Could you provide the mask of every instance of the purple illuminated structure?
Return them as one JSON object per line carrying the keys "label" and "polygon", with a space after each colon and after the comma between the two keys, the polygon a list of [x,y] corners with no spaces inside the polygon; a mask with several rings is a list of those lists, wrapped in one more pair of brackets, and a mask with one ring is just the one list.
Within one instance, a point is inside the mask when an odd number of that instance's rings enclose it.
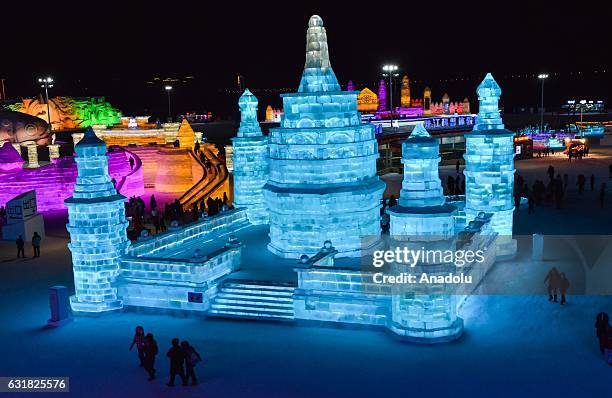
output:
{"label": "purple illuminated structure", "polygon": [[379,112],[386,111],[387,109],[387,94],[386,87],[384,79],[381,79],[379,83],[378,93],[378,97],[379,105],[378,110]]}
{"label": "purple illuminated structure", "polygon": [[[73,190],[77,175],[77,170],[74,158],[70,157],[62,157],[53,163],[37,168],[23,169],[21,165],[23,161],[11,144],[5,144],[0,150],[0,163],[4,165],[9,164],[13,166],[0,168],[0,206],[5,206],[8,201],[22,193],[32,190],[36,190],[38,211],[45,211],[65,209],[64,200],[70,196]],[[117,190],[126,197],[144,195],[144,181],[140,161],[137,156],[122,148],[113,148],[108,151],[109,174],[116,184]],[[137,159],[134,169],[129,166],[129,156]],[[10,160],[7,164],[4,159]],[[17,157],[22,161],[18,163]]]}
{"label": "purple illuminated structure", "polygon": [[347,84],[346,90],[349,91],[355,91],[355,87],[353,82],[350,79]]}

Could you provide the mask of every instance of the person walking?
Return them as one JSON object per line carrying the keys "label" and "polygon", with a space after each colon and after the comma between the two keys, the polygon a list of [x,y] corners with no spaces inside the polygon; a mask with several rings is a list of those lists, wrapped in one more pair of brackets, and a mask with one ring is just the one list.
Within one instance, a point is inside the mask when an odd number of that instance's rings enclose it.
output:
{"label": "person walking", "polygon": [[560,278],[559,271],[553,266],[547,274],[544,280],[545,283],[547,283],[547,289],[549,296],[549,301],[557,302],[557,291],[559,287],[559,282]]}
{"label": "person walking", "polygon": [[20,234],[16,240],[16,244],[18,252],[17,255],[18,258],[23,257],[21,258],[26,258],[24,251],[24,247],[25,243],[21,235]]}
{"label": "person walking", "polygon": [[168,386],[173,387],[175,381],[176,375],[179,375],[181,379],[184,386],[187,385],[184,369],[185,353],[179,345],[179,339],[175,337],[172,341],[172,346],[167,353],[167,357],[169,358],[170,362],[170,378]]}
{"label": "person walking", "polygon": [[610,327],[608,313],[600,312],[596,317],[595,327],[596,329],[596,336],[599,342],[599,347],[601,354],[605,354],[604,353],[606,347],[607,337],[607,332]]}
{"label": "person walking", "polygon": [[40,257],[40,246],[42,238],[41,237],[38,233],[39,232],[34,232],[32,239],[32,243],[34,254],[33,258],[34,257]]}
{"label": "person walking", "polygon": [[190,345],[188,341],[181,342],[181,347],[185,354],[185,366],[186,372],[185,383],[189,383],[188,382],[191,377],[192,385],[197,385],[197,378],[195,374],[194,368],[198,362],[202,361],[201,357],[194,347]]}
{"label": "person walking", "polygon": [[149,381],[155,380],[155,358],[158,353],[158,347],[156,342],[152,333],[148,333],[145,337],[144,352],[144,368],[149,375]]}
{"label": "person walking", "polygon": [[456,174],[459,174],[460,168],[460,162],[458,159],[456,162]]}
{"label": "person walking", "polygon": [[567,290],[569,289],[570,285],[569,279],[566,277],[565,273],[560,273],[559,288],[559,289],[561,293],[561,300],[560,305],[565,305],[566,303],[566,298]]}
{"label": "person walking", "polygon": [[144,359],[145,339],[144,328],[141,326],[137,326],[135,329],[135,334],[131,345],[128,351],[131,351],[135,345],[138,352],[138,356],[140,364],[140,367],[144,367]]}

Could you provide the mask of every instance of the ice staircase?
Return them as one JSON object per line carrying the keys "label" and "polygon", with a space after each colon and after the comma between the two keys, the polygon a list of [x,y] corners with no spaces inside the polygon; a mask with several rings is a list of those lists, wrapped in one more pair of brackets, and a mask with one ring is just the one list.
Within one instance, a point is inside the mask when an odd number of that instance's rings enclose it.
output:
{"label": "ice staircase", "polygon": [[235,280],[229,279],[224,282],[209,309],[207,315],[213,317],[238,318],[283,321],[294,321],[293,295],[296,285],[289,283],[268,282],[244,280]]}

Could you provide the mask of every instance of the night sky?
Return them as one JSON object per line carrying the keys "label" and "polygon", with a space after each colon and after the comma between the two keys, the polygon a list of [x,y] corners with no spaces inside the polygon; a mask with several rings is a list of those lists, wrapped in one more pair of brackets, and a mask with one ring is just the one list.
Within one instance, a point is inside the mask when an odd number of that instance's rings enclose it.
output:
{"label": "night sky", "polygon": [[[366,85],[375,90],[382,63],[393,62],[399,65],[401,74],[409,74],[413,95],[421,96],[425,85],[432,87],[433,101],[439,101],[446,91],[454,101],[467,96],[475,102],[474,89],[487,71],[492,72],[502,87],[505,108],[537,106],[540,96],[539,83],[534,74],[545,72],[551,75],[546,84],[546,104],[554,109],[569,98],[602,99],[609,103],[612,71],[609,60],[609,6],[593,2],[575,2],[569,7],[560,3],[497,1],[461,6],[463,2],[417,1],[387,2],[339,2],[257,1],[243,5],[233,1],[164,2],[124,2],[45,2],[39,9],[31,2],[22,2],[26,8],[19,9],[2,5],[3,24],[1,48],[0,78],[5,78],[8,97],[34,96],[40,91],[35,81],[38,76],[50,74],[58,81],[51,94],[77,96],[102,95],[127,114],[164,114],[167,101],[162,83],[146,83],[155,77],[179,79],[173,83],[174,112],[212,111],[220,115],[232,115],[238,94],[225,92],[236,89],[236,74],[245,75],[249,89],[297,88],[304,61],[305,35],[308,18],[315,13],[323,18],[327,30],[332,65],[342,85],[351,79],[361,88]],[[278,93],[257,92],[262,109],[269,103],[280,105]]]}

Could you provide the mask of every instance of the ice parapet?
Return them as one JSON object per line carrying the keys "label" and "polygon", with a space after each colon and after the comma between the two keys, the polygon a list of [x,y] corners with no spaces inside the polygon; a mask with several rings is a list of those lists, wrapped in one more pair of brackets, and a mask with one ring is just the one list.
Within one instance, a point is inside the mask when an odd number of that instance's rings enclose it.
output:
{"label": "ice parapet", "polygon": [[258,100],[247,88],[238,101],[241,114],[241,123],[236,137],[232,138],[234,170],[234,207],[246,207],[249,220],[252,224],[263,224],[268,222],[268,214],[262,189],[268,177],[267,150],[268,139],[263,135],[257,120],[257,110]]}
{"label": "ice parapet", "polygon": [[117,193],[108,173],[108,160],[105,143],[96,136],[92,128],[88,127],[83,138],[75,147],[78,174],[72,197],[68,198],[65,203],[68,208],[69,222],[67,226],[71,240],[68,246],[72,253],[75,288],[75,295],[71,297],[72,310],[79,312],[101,312],[122,308],[122,303],[117,297],[117,289],[113,285],[119,271],[119,259],[125,252],[129,244],[126,233],[128,222],[125,217],[124,201],[125,197]]}
{"label": "ice parapet", "polygon": [[[271,129],[269,137],[269,178],[263,192],[270,212],[270,250],[283,257],[298,258],[303,254],[315,254],[324,240],[331,240],[341,256],[359,256],[361,247],[360,236],[380,236],[379,216],[380,200],[384,185],[376,175],[377,144],[372,126],[362,125],[357,108],[357,92],[342,91],[330,65],[326,35],[321,18],[314,15],[308,23],[306,62],[298,93],[282,95],[284,113],[280,128]],[[375,245],[377,237],[370,243]]]}

